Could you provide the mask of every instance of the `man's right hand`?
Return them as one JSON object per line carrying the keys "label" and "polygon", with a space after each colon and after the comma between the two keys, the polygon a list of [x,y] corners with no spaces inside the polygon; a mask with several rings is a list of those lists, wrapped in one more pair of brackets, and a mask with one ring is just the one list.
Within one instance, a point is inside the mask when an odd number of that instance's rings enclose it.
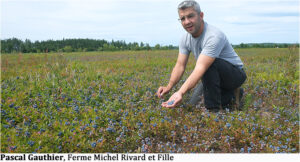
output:
{"label": "man's right hand", "polygon": [[156,92],[158,93],[156,93],[159,98],[162,98],[164,94],[168,93],[170,90],[170,88],[161,86],[162,87],[159,87],[158,91]]}

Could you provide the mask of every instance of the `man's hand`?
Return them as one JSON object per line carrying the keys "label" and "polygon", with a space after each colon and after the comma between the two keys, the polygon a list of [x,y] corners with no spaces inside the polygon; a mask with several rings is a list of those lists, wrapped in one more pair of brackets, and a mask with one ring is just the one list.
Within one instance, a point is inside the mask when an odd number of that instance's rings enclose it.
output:
{"label": "man's hand", "polygon": [[172,108],[176,106],[176,105],[182,101],[182,98],[183,94],[179,92],[175,92],[169,99],[167,102],[164,102],[163,101],[162,106],[168,108]]}
{"label": "man's hand", "polygon": [[164,94],[168,93],[170,90],[170,88],[168,87],[161,87],[163,86],[159,87],[158,91],[156,92],[158,93],[156,93],[159,98],[162,98]]}

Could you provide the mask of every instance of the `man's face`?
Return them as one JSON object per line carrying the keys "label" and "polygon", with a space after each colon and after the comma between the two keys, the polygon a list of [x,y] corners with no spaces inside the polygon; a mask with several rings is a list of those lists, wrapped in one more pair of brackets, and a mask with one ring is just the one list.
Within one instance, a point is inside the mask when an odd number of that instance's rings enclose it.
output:
{"label": "man's face", "polygon": [[201,24],[203,19],[203,15],[202,11],[199,15],[194,9],[195,8],[190,7],[183,10],[179,10],[179,18],[181,22],[183,27],[188,33],[192,34],[193,37],[197,37],[200,36],[201,32]]}

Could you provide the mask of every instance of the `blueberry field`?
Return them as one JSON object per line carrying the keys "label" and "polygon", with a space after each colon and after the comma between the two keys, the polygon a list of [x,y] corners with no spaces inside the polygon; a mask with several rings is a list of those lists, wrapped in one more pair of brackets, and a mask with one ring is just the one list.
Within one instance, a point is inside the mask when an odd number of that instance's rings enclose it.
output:
{"label": "blueberry field", "polygon": [[[299,49],[269,48],[236,49],[245,65],[248,78],[243,86],[244,90],[243,105],[242,110],[236,111],[208,112],[201,103],[197,106],[186,105],[192,92],[185,95],[182,104],[175,108],[164,108],[160,106],[164,99],[158,98],[155,94],[159,86],[167,85],[172,69],[176,62],[178,50],[99,52],[63,53],[33,54],[1,54],[1,153],[98,153],[112,152],[127,153],[156,153],[160,152],[179,153],[273,153],[281,152],[299,153]],[[191,54],[184,77],[165,98],[166,99],[181,86],[184,81],[192,71],[196,61]]]}

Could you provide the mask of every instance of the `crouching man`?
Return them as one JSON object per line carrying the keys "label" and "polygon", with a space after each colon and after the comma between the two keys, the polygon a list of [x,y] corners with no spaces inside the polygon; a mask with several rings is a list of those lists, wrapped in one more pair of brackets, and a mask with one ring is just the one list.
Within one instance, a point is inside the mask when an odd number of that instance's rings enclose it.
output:
{"label": "crouching man", "polygon": [[[177,61],[175,66],[173,69],[168,85],[159,87],[156,95],[161,98],[171,90],[181,78],[185,70],[189,55],[192,51],[197,61],[193,71],[178,91],[173,94],[167,101],[162,103],[162,106],[171,108],[177,106],[182,100],[183,95],[198,84],[198,85],[190,102],[195,104],[199,99],[203,92],[205,107],[209,110],[213,111],[221,109],[223,105],[228,105],[234,99],[234,90],[241,86],[246,79],[246,75],[243,69],[243,63],[232,47],[224,33],[217,28],[204,21],[204,13],[201,12],[199,4],[194,1],[191,0],[187,1],[183,1],[178,7],[179,20],[186,31],[181,40],[179,46],[179,52]],[[242,88],[239,95],[242,96]]]}

